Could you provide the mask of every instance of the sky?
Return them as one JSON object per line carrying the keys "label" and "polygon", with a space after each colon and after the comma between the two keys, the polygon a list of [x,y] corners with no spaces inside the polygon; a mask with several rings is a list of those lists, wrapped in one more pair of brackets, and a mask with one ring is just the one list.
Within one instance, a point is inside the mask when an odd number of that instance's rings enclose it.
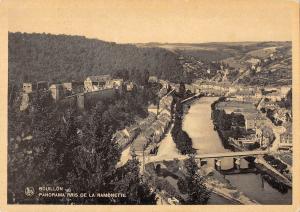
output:
{"label": "sky", "polygon": [[104,0],[100,1],[92,0],[53,0],[44,1],[22,0],[22,4],[15,0],[3,0],[8,11],[8,30],[12,32],[32,32],[43,33],[77,35],[83,35],[89,38],[93,38],[120,43],[145,43],[149,42],[178,43],[228,42],[247,41],[281,41],[292,40],[291,24],[292,16],[291,1],[287,0],[253,0],[249,1],[243,0],[122,0]]}

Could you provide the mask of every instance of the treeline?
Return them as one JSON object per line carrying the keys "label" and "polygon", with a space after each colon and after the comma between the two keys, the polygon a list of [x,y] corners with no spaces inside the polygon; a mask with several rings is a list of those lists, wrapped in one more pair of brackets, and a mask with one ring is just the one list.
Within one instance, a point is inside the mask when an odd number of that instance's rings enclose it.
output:
{"label": "treeline", "polygon": [[111,42],[106,42],[95,39],[88,39],[82,36],[56,35],[31,33],[8,33],[9,71],[9,82],[18,84],[24,81],[35,81],[44,80],[57,82],[74,80],[81,81],[88,76],[93,75],[108,74],[112,74],[123,72],[127,72],[129,77],[132,77],[138,82],[141,76],[147,71],[152,75],[175,82],[182,80],[182,68],[177,59],[177,54],[161,48],[138,48],[137,46],[129,44],[118,44]]}
{"label": "treeline", "polygon": [[[38,93],[32,100],[28,109],[20,113],[17,105],[9,107],[8,118],[8,203],[15,203],[84,204],[156,204],[155,194],[150,191],[147,184],[143,182],[139,173],[139,162],[135,159],[129,160],[126,165],[116,169],[117,164],[120,159],[121,151],[118,145],[113,141],[112,136],[116,131],[133,122],[136,116],[147,116],[146,104],[152,98],[142,90],[129,93],[99,102],[89,110],[82,112],[70,107],[63,108],[54,103],[49,92]],[[37,191],[39,186],[60,186],[66,189],[70,188],[72,193],[121,193],[127,196],[123,198],[68,198],[64,197],[58,198],[51,198],[34,196],[30,198],[24,194],[25,187],[33,187]]]}
{"label": "treeline", "polygon": [[192,154],[196,152],[196,151],[192,146],[192,140],[189,136],[182,128],[182,121],[184,113],[183,106],[181,102],[187,95],[187,92],[185,91],[185,87],[183,83],[180,83],[180,85],[179,92],[175,94],[172,104],[172,113],[174,116],[174,125],[171,131],[172,138],[175,143],[177,148],[181,153],[182,154]]}

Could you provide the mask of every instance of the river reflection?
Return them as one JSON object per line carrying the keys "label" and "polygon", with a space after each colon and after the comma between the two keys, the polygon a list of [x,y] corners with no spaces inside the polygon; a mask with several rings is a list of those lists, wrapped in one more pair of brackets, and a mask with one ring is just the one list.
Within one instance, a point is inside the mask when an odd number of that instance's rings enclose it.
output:
{"label": "river reflection", "polygon": [[[219,98],[214,97],[204,97],[192,104],[183,121],[183,128],[190,136],[193,142],[193,146],[199,155],[206,153],[218,153],[231,151],[224,148],[218,135],[214,128],[211,118],[211,104]],[[246,174],[239,174],[225,175],[225,178],[229,180],[231,184],[240,190],[250,198],[253,199],[262,204],[291,204],[292,198],[292,190],[287,188],[286,193],[282,193],[274,188],[264,180],[262,178],[262,174],[258,173],[248,173]],[[221,158],[221,170],[229,170],[234,167],[233,158]],[[213,197],[216,195],[213,195],[210,204],[216,203],[214,204],[231,204],[219,197]],[[240,168],[243,169],[251,168],[251,163],[244,159],[241,159],[240,164]],[[207,161],[208,165],[214,167],[215,163],[214,159],[208,159]]]}

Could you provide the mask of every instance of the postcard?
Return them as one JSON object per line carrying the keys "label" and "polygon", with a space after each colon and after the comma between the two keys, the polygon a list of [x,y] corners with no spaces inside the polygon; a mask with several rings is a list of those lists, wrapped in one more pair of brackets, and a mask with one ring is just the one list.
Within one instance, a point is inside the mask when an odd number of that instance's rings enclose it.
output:
{"label": "postcard", "polygon": [[1,0],[1,16],[1,74],[2,83],[1,122],[1,211],[46,210],[142,210],[156,211],[165,210],[205,210],[247,211],[251,210],[296,211],[300,209],[299,163],[299,107],[299,2],[286,0],[247,1],[233,0],[221,0],[111,1],[35,1]]}

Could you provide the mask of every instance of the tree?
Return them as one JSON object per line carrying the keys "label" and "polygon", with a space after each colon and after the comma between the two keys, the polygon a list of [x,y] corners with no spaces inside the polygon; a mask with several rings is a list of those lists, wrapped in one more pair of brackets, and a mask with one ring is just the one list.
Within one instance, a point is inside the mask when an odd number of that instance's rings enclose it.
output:
{"label": "tree", "polygon": [[144,72],[144,76],[143,83],[144,85],[148,85],[148,83],[150,75],[149,71],[146,69]]}
{"label": "tree", "polygon": [[186,181],[187,188],[186,188],[188,196],[188,200],[185,202],[188,204],[207,204],[208,201],[210,197],[210,192],[205,185],[204,179],[198,172],[198,167],[196,162],[194,156],[190,156],[185,162],[185,166],[187,170],[187,174]]}
{"label": "tree", "polygon": [[115,190],[116,192],[126,194],[126,198],[121,198],[117,200],[117,203],[128,204],[156,204],[156,197],[155,193],[151,192],[149,188],[145,182],[143,182],[143,181],[139,174],[140,173],[139,162],[137,159],[134,158],[130,160],[122,167],[121,167],[117,170],[117,174],[118,178],[115,184]]}
{"label": "tree", "polygon": [[180,82],[179,89],[179,94],[178,94],[180,98],[181,96],[182,100],[185,96],[185,84],[182,82]]}

